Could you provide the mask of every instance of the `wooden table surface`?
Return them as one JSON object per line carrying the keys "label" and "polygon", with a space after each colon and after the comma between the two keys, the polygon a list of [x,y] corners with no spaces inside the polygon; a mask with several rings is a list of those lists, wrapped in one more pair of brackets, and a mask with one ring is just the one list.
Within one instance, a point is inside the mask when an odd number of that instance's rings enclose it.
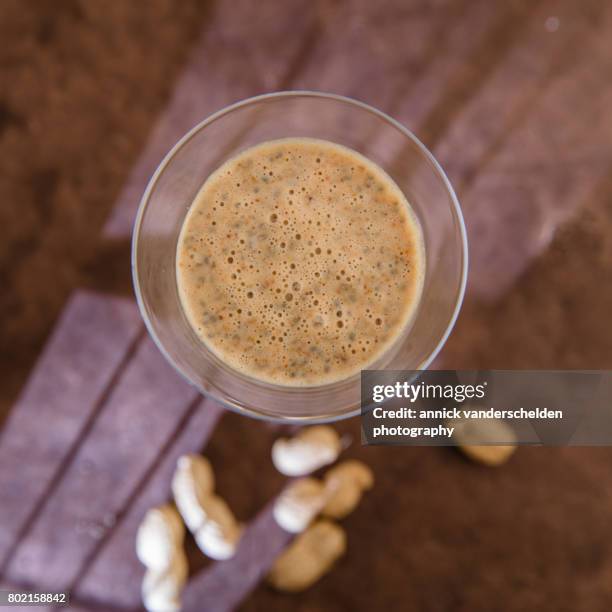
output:
{"label": "wooden table surface", "polygon": [[285,428],[241,418],[198,396],[171,370],[145,333],[130,290],[129,241],[136,206],[148,178],[172,143],[205,116],[240,98],[281,89],[310,89],[341,93],[375,105],[404,123],[424,141],[446,169],[463,205],[470,239],[471,272],[464,310],[437,364],[450,368],[612,368],[612,282],[612,4],[603,0],[518,0],[248,1],[151,0],[146,3],[96,0],[0,1],[0,137],[1,169],[0,318],[0,585],[71,590],[74,610],[139,610],[142,569],[134,554],[134,533],[146,509],[169,499],[169,480],[179,454],[203,451],[216,468],[219,490],[248,528],[237,557],[230,562],[206,562],[189,539],[190,579],[185,595],[185,610],[393,610],[436,611],[608,610],[612,602],[612,450],[605,448],[521,448],[503,469],[476,467],[449,448],[361,448],[358,419],[337,425],[355,440],[346,453],[371,465],[377,483],[345,525],[349,552],[329,575],[301,595],[279,595],[261,579],[288,538],[271,520],[270,504],[286,482],[271,466],[270,445]]}

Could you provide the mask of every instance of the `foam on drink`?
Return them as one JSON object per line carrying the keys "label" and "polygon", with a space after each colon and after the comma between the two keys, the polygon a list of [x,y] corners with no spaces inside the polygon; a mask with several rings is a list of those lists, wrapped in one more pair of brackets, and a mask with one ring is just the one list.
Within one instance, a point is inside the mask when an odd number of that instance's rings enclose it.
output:
{"label": "foam on drink", "polygon": [[377,361],[408,328],[421,295],[425,258],[421,230],[411,208],[396,184],[382,169],[353,150],[326,141],[310,139],[285,139],[258,144],[226,162],[206,180],[189,210],[178,241],[177,272],[179,295],[187,318],[202,342],[229,366],[249,376],[276,384],[298,386],[320,385],[349,377]]}

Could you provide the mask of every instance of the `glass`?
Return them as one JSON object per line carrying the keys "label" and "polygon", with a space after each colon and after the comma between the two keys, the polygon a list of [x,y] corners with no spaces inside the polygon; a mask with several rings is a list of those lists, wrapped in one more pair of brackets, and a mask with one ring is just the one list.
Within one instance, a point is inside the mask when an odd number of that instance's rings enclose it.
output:
{"label": "glass", "polygon": [[467,271],[467,244],[465,228],[458,201],[442,169],[420,141],[398,122],[368,105],[336,95],[298,91],[278,93],[251,98],[223,109],[196,126],[176,144],[153,175],[141,201],[134,228],[132,248],[132,272],[138,304],[149,332],[166,358],[181,375],[204,394],[212,397],[231,409],[250,416],[284,421],[311,422],[330,421],[359,414],[360,375],[337,382],[315,387],[285,387],[256,380],[232,369],[219,360],[198,338],[185,317],[178,295],[175,262],[177,241],[186,213],[204,181],[222,163],[239,152],[262,141],[291,137],[308,137],[328,140],[354,149],[381,166],[396,182],[407,198],[421,224],[426,252],[426,269],[421,300],[410,327],[371,368],[397,370],[418,370],[427,368],[443,346],[455,322],[464,294]]}

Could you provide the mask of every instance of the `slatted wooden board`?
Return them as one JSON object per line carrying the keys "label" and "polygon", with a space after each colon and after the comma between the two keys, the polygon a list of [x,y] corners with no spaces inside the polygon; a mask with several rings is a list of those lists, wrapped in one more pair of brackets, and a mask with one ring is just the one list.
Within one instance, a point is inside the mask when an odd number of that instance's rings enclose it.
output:
{"label": "slatted wooden board", "polygon": [[[608,527],[612,511],[609,450],[521,450],[507,467],[497,472],[476,468],[448,449],[360,448],[357,421],[337,426],[354,440],[347,453],[372,465],[378,482],[357,512],[346,520],[350,552],[332,574],[301,596],[281,595],[267,588],[261,578],[289,539],[271,519],[270,504],[285,484],[268,459],[271,443],[282,429],[226,413],[212,401],[200,397],[173,372],[148,338],[132,299],[80,289],[72,294],[0,435],[0,581],[11,586],[72,591],[75,610],[139,610],[142,569],[133,552],[136,527],[147,509],[168,499],[170,477],[179,454],[202,451],[214,462],[220,490],[248,527],[237,557],[229,562],[207,562],[188,541],[191,574],[185,595],[185,610],[441,610],[603,609],[612,602],[612,549]],[[580,273],[586,267],[593,283],[612,268],[609,246],[591,257],[586,246],[594,224],[612,231],[609,176],[612,160],[612,5],[603,1],[540,0],[501,2],[470,0],[316,2],[240,0],[203,5],[203,30],[104,227],[101,242],[127,239],[144,185],[164,154],[183,133],[207,115],[240,98],[281,89],[324,90],[356,97],[391,113],[421,137],[446,168],[462,202],[471,239],[471,274],[466,311],[441,362],[449,366],[580,367],[580,359],[591,359],[590,367],[610,367],[612,331],[581,323],[582,338],[599,342],[597,352],[567,339],[568,321],[546,298],[533,298],[558,266],[570,265],[563,253],[582,238],[581,263],[570,278],[554,276],[569,303],[581,296]],[[497,344],[490,327],[529,318],[528,297],[554,312],[555,331],[546,327],[545,316],[535,315],[535,329],[519,326],[518,338],[537,345],[538,334],[549,347],[524,356],[509,337]],[[503,347],[513,346],[513,362],[504,361]],[[577,234],[556,233],[575,223]],[[506,317],[494,314],[500,303]]]}

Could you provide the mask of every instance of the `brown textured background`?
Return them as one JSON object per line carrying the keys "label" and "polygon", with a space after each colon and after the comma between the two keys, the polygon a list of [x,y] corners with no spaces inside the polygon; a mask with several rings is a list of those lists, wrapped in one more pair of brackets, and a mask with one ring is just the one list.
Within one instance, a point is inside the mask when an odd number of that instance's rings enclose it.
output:
{"label": "brown textured background", "polygon": [[[228,76],[201,93],[223,103],[278,87],[312,87],[354,95],[398,116],[421,117],[407,123],[445,161],[472,223],[471,241],[476,253],[474,281],[455,330],[443,353],[444,364],[456,368],[612,368],[612,328],[608,322],[612,297],[612,133],[609,112],[612,41],[610,10],[607,2],[398,2],[297,2],[289,18],[281,0],[262,2],[252,20],[244,3],[156,0],[144,3],[125,0],[0,0],[0,232],[0,418],[8,414],[72,290],[88,288],[114,295],[131,296],[128,237],[104,238],[102,229],[202,32],[207,36],[203,64]],[[373,466],[378,484],[346,522],[350,553],[323,581],[301,596],[281,595],[260,584],[244,602],[243,610],[413,610],[434,611],[605,610],[612,604],[612,545],[608,527],[612,518],[611,449],[521,449],[506,467],[493,471],[470,464],[450,449],[359,448],[355,443],[348,452]],[[254,515],[283,483],[263,458],[277,432],[234,415],[224,415],[205,451],[218,470],[219,487],[242,520]],[[505,272],[479,251],[493,240],[508,243],[507,260],[525,260],[507,287],[491,296],[479,290],[479,279]],[[498,111],[502,129],[477,114],[473,122],[459,121],[471,104],[486,99]],[[554,60],[516,105],[533,66],[549,53]],[[276,45],[267,38],[282,15],[295,46]],[[479,34],[481,41],[452,64],[453,42]],[[550,240],[522,243],[533,223],[539,228],[552,226]],[[510,210],[528,210],[518,230],[504,215]],[[412,51],[420,27],[429,28],[423,48]],[[491,208],[503,222],[479,226]],[[559,15],[559,32],[548,32],[545,19]],[[542,43],[526,47],[534,28],[541,28]],[[339,425],[358,439],[357,421]],[[192,555],[192,574],[207,563]],[[551,51],[548,36],[566,37]],[[213,95],[225,86],[228,100]],[[484,35],[477,20],[486,14]],[[481,155],[469,157],[481,143]],[[427,81],[440,70],[440,81]],[[515,59],[525,45],[525,58]]]}
{"label": "brown textured background", "polygon": [[105,253],[99,241],[102,226],[157,116],[168,97],[192,43],[206,17],[206,2],[157,0],[144,7],[123,0],[107,2],[1,0],[0,7],[1,66],[0,109],[0,149],[3,161],[0,176],[2,242],[0,248],[1,317],[2,407],[6,413],[72,288],[107,286],[125,293],[130,292],[127,244],[118,256]]}

